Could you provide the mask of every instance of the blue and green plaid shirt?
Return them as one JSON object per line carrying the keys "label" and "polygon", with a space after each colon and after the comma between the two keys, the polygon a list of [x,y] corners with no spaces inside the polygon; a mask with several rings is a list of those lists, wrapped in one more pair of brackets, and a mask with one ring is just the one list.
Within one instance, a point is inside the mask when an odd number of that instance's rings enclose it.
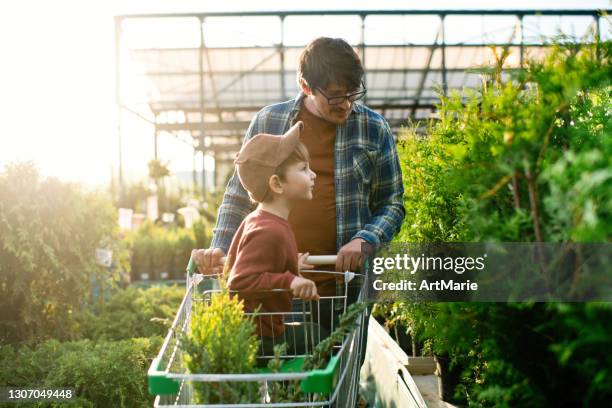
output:
{"label": "blue and green plaid shirt", "polygon": [[[381,115],[361,104],[353,103],[352,110],[347,121],[342,125],[337,126],[335,142],[335,177],[337,250],[354,238],[359,237],[372,244],[388,242],[399,229],[405,214],[403,203],[403,188],[401,170],[394,139],[388,124]],[[252,204],[235,171],[228,184],[218,214],[218,218],[211,245],[222,249],[227,253],[235,232],[246,215],[253,211],[256,205]],[[300,93],[295,99],[265,107],[256,114],[247,131],[245,141],[259,133],[284,134],[291,126],[297,117],[304,94]]]}

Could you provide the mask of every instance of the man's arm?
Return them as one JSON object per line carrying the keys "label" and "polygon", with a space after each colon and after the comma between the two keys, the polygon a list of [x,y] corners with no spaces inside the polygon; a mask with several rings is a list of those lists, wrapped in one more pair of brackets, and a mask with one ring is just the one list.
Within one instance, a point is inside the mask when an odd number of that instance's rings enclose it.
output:
{"label": "man's arm", "polygon": [[[237,229],[242,221],[249,213],[253,211],[256,205],[250,201],[248,194],[241,184],[235,168],[233,174],[229,181],[225,191],[222,203],[219,207],[216,226],[213,229],[213,235],[210,248],[220,248],[227,254],[233,237]],[[246,133],[243,144],[248,140],[259,132],[259,113],[253,119]]]}
{"label": "man's arm", "polygon": [[397,231],[399,231],[405,215],[405,211],[403,203],[403,196],[404,192],[401,169],[395,143],[389,126],[385,120],[381,129],[381,152],[374,168],[370,198],[372,217],[352,239],[361,238],[372,244],[377,244],[389,242]]}

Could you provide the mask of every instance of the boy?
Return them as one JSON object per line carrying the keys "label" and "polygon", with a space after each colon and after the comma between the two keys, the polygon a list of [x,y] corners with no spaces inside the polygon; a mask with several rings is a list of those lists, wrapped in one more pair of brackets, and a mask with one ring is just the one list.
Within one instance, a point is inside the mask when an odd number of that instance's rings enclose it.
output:
{"label": "boy", "polygon": [[[309,169],[309,153],[299,139],[304,124],[300,121],[289,129],[287,133],[281,136],[258,134],[248,141],[239,152],[235,161],[240,182],[248,193],[251,200],[258,203],[258,207],[243,220],[232,240],[228,255],[230,271],[228,279],[228,289],[237,291],[244,303],[246,311],[253,312],[259,308],[256,320],[257,334],[261,337],[265,355],[271,355],[273,344],[288,343],[289,352],[304,352],[304,327],[288,326],[292,333],[285,333],[282,314],[267,314],[291,311],[292,295],[307,301],[319,299],[315,283],[298,275],[300,269],[314,267],[304,263],[309,253],[298,254],[296,241],[287,219],[294,203],[304,200],[311,200],[316,174]],[[284,292],[271,292],[272,289],[286,289]]]}

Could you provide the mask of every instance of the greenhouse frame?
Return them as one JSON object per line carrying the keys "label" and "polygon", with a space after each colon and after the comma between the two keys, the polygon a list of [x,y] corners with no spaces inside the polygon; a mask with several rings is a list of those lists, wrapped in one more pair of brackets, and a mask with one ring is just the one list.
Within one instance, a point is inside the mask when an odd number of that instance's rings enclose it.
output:
{"label": "greenhouse frame", "polygon": [[[123,189],[122,139],[130,136],[121,126],[126,117],[137,118],[153,125],[153,158],[158,159],[158,141],[160,137],[175,137],[193,147],[193,186],[205,193],[211,188],[222,186],[233,167],[232,162],[254,114],[264,106],[290,99],[298,93],[296,71],[299,54],[308,41],[321,35],[343,37],[356,49],[362,60],[366,73],[364,81],[368,92],[363,102],[386,118],[395,133],[408,123],[434,117],[439,94],[476,86],[486,78],[482,67],[490,66],[501,49],[507,48],[510,53],[504,64],[506,70],[520,69],[527,58],[537,58],[547,46],[546,40],[562,31],[571,39],[584,43],[593,42],[596,32],[602,39],[610,36],[610,21],[605,17],[610,10],[356,10],[352,11],[314,11],[151,14],[120,15],[115,17],[116,95],[119,114],[119,186]],[[203,170],[200,181],[196,175],[196,159],[203,161],[207,159],[215,164],[212,178]]]}

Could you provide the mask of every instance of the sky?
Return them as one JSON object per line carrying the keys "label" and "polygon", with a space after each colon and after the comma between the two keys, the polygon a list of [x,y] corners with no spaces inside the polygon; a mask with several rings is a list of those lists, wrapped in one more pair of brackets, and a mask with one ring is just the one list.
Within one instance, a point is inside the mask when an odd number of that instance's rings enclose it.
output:
{"label": "sky", "polygon": [[[4,1],[0,6],[0,51],[2,56],[0,66],[0,171],[8,162],[28,160],[34,161],[44,175],[56,176],[67,181],[76,181],[89,186],[106,185],[118,163],[117,108],[115,103],[114,42],[113,16],[118,14],[211,11],[303,10],[306,3],[311,10],[352,9],[371,9],[373,1],[329,1],[312,0],[307,3],[282,1],[242,1],[120,0],[93,1],[55,0],[21,1]],[[138,120],[128,120],[123,130],[133,135],[124,145],[124,164],[127,174],[135,177],[146,174],[146,163],[152,157],[152,128]],[[470,9],[491,9],[492,1],[436,1],[420,2],[380,0],[376,2],[377,9]],[[611,1],[547,1],[499,0],[494,3],[496,8],[550,8],[559,9],[582,8],[611,8]],[[184,144],[163,140],[160,148],[170,160],[172,171],[189,171],[192,167],[190,148]]]}

